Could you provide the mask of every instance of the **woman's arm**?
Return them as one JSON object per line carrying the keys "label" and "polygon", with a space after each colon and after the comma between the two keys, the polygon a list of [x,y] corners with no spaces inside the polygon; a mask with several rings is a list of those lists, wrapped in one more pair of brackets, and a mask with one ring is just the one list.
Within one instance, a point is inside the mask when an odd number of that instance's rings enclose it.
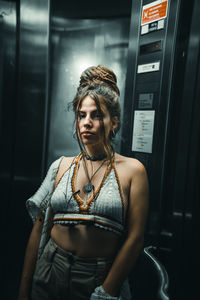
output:
{"label": "woman's arm", "polygon": [[35,268],[37,257],[37,256],[42,229],[44,218],[43,213],[39,212],[36,220],[31,233],[30,236],[27,246],[26,251],[24,262],[23,270],[22,274],[20,287],[19,292],[18,300],[28,300],[32,281],[32,279]]}
{"label": "woman's arm", "polygon": [[40,187],[33,196],[28,199],[26,203],[27,208],[32,219],[34,224],[27,246],[24,262],[24,264],[21,281],[18,300],[26,300],[28,299],[32,282],[32,279],[35,268],[38,252],[44,220],[44,215],[46,212],[47,207],[49,198],[56,186],[58,181],[57,176],[60,171],[59,168],[60,164],[62,161],[63,157],[62,157],[53,162],[50,167],[45,178],[42,183]]}
{"label": "woman's arm", "polygon": [[138,161],[133,160],[135,165],[135,161],[137,165],[133,167],[131,183],[130,187],[129,206],[127,214],[127,233],[125,241],[122,246],[118,253],[108,274],[103,284],[103,288],[109,295],[114,296],[118,296],[120,291],[120,287],[128,275],[132,268],[143,246],[144,234],[146,220],[147,216],[148,208],[148,181],[146,171],[143,165]]}

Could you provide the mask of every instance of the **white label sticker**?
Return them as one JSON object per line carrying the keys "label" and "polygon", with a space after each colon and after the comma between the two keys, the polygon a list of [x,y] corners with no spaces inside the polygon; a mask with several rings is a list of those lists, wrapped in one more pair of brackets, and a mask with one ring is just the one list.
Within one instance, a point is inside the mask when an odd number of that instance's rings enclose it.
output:
{"label": "white label sticker", "polygon": [[141,27],[141,33],[142,35],[145,34],[149,32],[149,26],[147,25],[145,25]]}
{"label": "white label sticker", "polygon": [[137,73],[143,73],[150,72],[159,71],[160,69],[160,62],[161,61],[147,64],[138,65],[138,68]]}
{"label": "white label sticker", "polygon": [[134,118],[133,134],[132,147],[132,151],[143,152],[148,153],[152,153],[153,134],[154,124],[155,112],[154,110],[152,111],[135,111]]}
{"label": "white label sticker", "polygon": [[160,30],[158,29],[163,29],[164,27],[164,20],[163,19],[158,21],[158,25],[157,29]]}

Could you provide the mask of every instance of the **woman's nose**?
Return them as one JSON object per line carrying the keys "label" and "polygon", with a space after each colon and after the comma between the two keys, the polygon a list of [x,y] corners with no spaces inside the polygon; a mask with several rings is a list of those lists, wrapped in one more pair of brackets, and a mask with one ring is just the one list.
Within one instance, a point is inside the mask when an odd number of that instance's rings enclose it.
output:
{"label": "woman's nose", "polygon": [[90,115],[87,115],[84,120],[84,125],[88,127],[88,126],[91,127],[92,125],[92,121]]}

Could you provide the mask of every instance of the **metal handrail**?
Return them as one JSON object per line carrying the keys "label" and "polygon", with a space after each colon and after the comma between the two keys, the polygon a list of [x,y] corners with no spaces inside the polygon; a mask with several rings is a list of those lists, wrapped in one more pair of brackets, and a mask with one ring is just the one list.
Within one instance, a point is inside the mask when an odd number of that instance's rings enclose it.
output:
{"label": "metal handrail", "polygon": [[168,293],[169,281],[168,273],[162,263],[153,255],[151,251],[154,250],[155,252],[156,248],[152,246],[148,246],[144,248],[144,253],[154,264],[159,274],[160,285],[159,286],[158,294],[161,300],[170,300]]}

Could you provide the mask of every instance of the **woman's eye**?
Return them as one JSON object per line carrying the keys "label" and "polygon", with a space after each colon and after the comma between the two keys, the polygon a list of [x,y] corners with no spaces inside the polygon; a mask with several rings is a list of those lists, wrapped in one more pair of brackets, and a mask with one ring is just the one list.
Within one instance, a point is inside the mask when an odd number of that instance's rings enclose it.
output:
{"label": "woman's eye", "polygon": [[102,119],[103,117],[104,116],[100,113],[95,113],[94,116],[94,118],[98,119]]}
{"label": "woman's eye", "polygon": [[81,119],[85,117],[85,114],[80,112],[79,112],[78,116],[80,120]]}

